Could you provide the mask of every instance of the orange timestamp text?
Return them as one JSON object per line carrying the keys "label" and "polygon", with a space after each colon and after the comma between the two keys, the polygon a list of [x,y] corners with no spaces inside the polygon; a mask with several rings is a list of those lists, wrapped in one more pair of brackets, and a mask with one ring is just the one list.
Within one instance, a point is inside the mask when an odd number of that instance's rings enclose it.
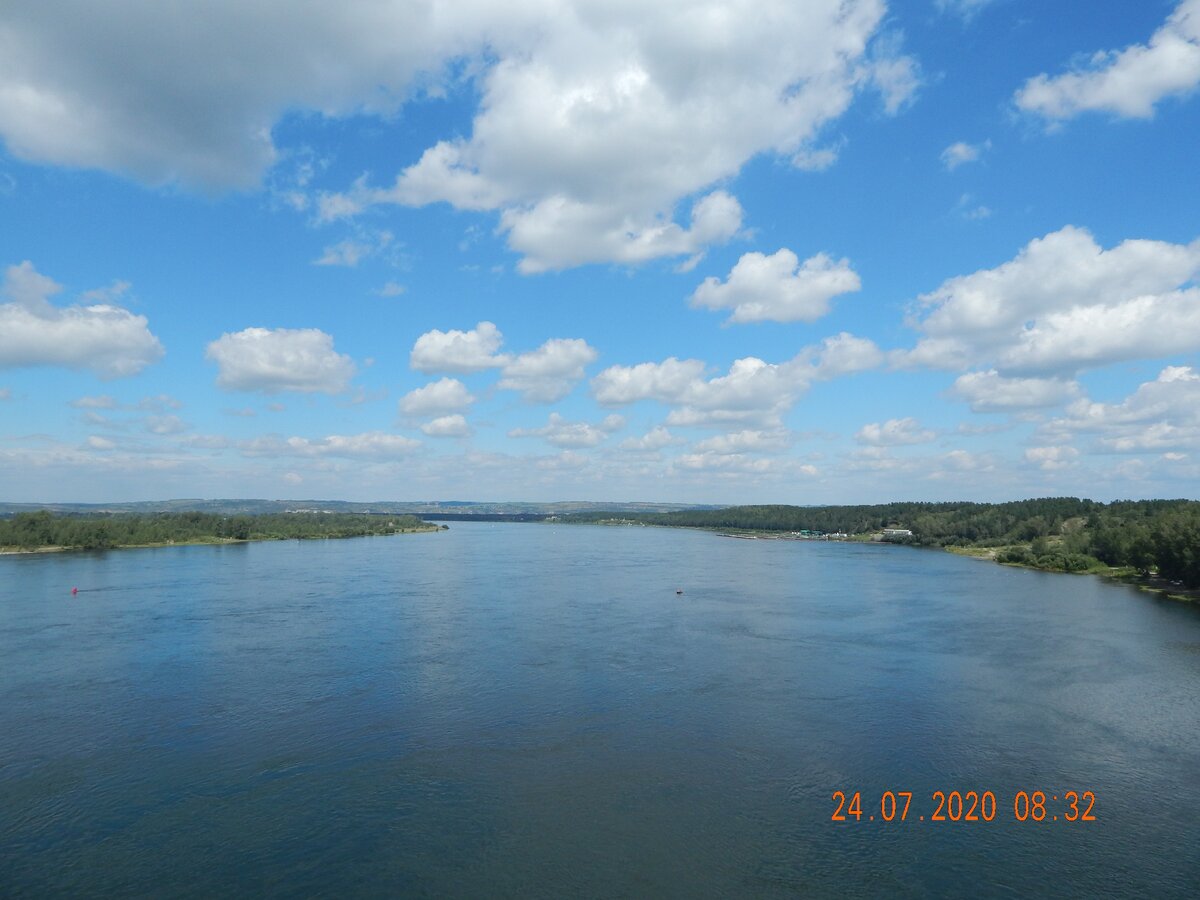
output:
{"label": "orange timestamp text", "polygon": [[861,790],[849,792],[838,790],[831,795],[834,805],[831,822],[881,822],[885,823],[917,821],[924,822],[992,822],[1011,809],[1012,818],[1019,822],[1096,822],[1096,796],[1094,791],[1068,791],[1020,790],[1002,802],[994,791],[933,790],[927,807],[918,799],[919,810],[913,805],[914,792],[885,790],[880,794],[876,806],[869,799],[865,809]]}

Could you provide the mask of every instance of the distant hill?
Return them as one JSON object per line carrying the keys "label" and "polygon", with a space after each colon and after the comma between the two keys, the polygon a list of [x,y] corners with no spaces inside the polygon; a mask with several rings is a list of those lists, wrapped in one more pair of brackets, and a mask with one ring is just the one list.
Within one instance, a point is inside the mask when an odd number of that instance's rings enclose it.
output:
{"label": "distant hill", "polygon": [[620,503],[603,503],[584,501],[568,501],[548,503],[522,502],[432,501],[400,501],[357,502],[329,500],[201,499],[177,499],[173,500],[94,504],[76,503],[0,503],[0,516],[43,510],[63,514],[98,514],[182,512],[201,512],[225,515],[257,515],[296,512],[315,512],[393,515],[408,514],[427,517],[516,516],[535,518],[586,513],[599,510],[637,514],[663,513],[680,511],[716,509],[707,505],[638,502]]}

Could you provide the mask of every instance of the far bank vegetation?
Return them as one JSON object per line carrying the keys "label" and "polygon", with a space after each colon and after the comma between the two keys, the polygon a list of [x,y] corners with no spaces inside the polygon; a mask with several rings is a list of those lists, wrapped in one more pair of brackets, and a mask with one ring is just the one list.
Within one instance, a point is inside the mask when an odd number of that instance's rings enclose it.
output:
{"label": "far bank vegetation", "polygon": [[[855,506],[800,506],[765,505],[638,515],[622,514],[621,518],[647,524],[743,531],[864,535],[883,533],[885,529],[905,529],[913,533],[893,540],[912,545],[971,549],[1002,562],[1055,571],[1153,574],[1192,588],[1200,588],[1200,502],[1188,500],[1117,501],[1107,504],[1074,498],[1047,498],[1003,503],[901,503]],[[563,518],[573,521],[600,521],[613,516],[598,512]]]}
{"label": "far bank vegetation", "polygon": [[430,524],[413,515],[385,515],[298,513],[226,516],[197,512],[164,513],[143,515],[56,515],[46,511],[20,513],[0,520],[0,547],[12,550],[34,550],[51,548],[87,550],[186,543],[223,543],[256,540],[339,538],[438,530],[438,526]]}

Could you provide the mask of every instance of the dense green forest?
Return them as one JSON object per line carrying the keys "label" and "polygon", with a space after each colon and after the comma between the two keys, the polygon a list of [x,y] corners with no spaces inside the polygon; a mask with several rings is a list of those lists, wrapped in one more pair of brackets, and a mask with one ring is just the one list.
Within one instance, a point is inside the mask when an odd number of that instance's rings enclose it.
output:
{"label": "dense green forest", "polygon": [[58,547],[74,549],[93,549],[174,543],[196,543],[247,540],[333,538],[391,534],[401,531],[432,530],[437,528],[412,515],[385,515],[296,513],[227,516],[197,512],[161,513],[146,515],[55,515],[47,511],[20,513],[0,520],[0,547],[27,549]]}
{"label": "dense green forest", "polygon": [[[865,535],[893,526],[914,532],[902,542],[925,546],[992,548],[998,560],[1052,570],[1082,572],[1123,566],[1144,573],[1155,573],[1191,587],[1200,587],[1200,502],[1185,500],[1120,501],[1107,504],[1074,498],[1046,498],[997,504],[975,503],[895,503],[879,505],[806,507],[770,505],[638,515],[620,514],[618,520],[660,525],[779,532],[803,531]],[[567,521],[612,521],[615,515],[593,512],[563,517]]]}

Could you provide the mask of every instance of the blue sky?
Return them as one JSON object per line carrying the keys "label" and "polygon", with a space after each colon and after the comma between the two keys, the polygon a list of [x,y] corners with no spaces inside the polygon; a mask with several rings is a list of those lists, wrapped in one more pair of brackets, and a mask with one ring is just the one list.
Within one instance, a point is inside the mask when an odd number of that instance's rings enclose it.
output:
{"label": "blue sky", "polygon": [[840,503],[1074,495],[1099,499],[1198,496],[1200,461],[1200,0],[1064,3],[1017,0],[792,0],[788,2],[354,2],[300,5],[272,0],[194,4],[191,12],[127,0],[95,4],[47,0],[0,10],[0,498],[15,501],[93,501],[209,497]]}

